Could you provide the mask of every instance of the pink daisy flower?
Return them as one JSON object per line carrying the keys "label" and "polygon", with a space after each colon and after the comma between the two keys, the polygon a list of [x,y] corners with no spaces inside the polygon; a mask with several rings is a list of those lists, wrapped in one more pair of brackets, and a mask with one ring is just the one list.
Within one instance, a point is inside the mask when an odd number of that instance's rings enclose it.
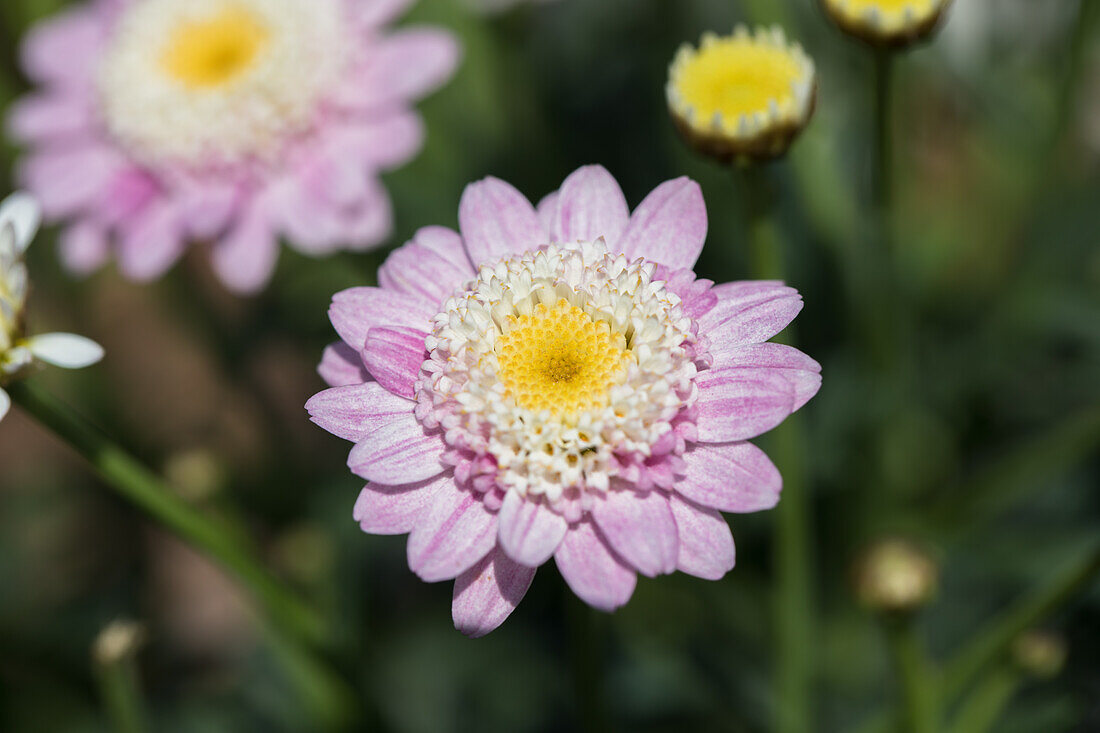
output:
{"label": "pink daisy flower", "polygon": [[798,292],[778,282],[737,282],[717,285],[692,273],[707,231],[707,216],[699,185],[685,178],[665,182],[631,213],[616,181],[603,167],[578,169],[536,208],[506,182],[489,177],[466,188],[459,209],[460,232],[428,227],[391,255],[379,271],[380,286],[355,288],[336,294],[329,315],[342,341],[328,348],[318,370],[331,387],[306,404],[314,423],[354,443],[348,466],[367,482],[353,511],[364,532],[408,535],[410,568],[426,581],[455,580],[452,610],[456,628],[471,636],[484,635],[501,624],[523,597],[538,566],[552,558],[574,593],[596,609],[612,610],[628,602],[639,574],[654,576],[677,570],[715,580],[734,567],[734,541],[721,512],[753,512],[777,503],[782,480],[772,462],[748,440],[774,427],[811,398],[820,386],[820,365],[792,347],[765,342],[789,324],[803,306]]}
{"label": "pink daisy flower", "polygon": [[47,219],[69,222],[60,242],[66,267],[81,274],[100,266],[114,250],[123,273],[135,279],[153,279],[171,266],[191,240],[211,241],[214,267],[227,286],[243,293],[261,288],[272,275],[281,235],[306,254],[321,255],[343,248],[366,250],[381,243],[392,231],[391,205],[378,173],[407,162],[422,147],[422,123],[410,104],[447,80],[456,66],[459,50],[451,34],[436,29],[384,29],[412,0],[92,0],[32,28],[22,50],[23,67],[40,88],[15,106],[8,121],[12,134],[31,148],[19,171],[26,186],[40,199]]}

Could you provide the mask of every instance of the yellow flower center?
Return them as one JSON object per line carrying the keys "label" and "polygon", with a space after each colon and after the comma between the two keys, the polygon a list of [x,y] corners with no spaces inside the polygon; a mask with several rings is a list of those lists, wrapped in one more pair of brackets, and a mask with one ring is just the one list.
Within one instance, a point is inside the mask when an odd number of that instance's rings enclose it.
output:
{"label": "yellow flower center", "polygon": [[522,407],[535,411],[549,410],[553,415],[567,415],[605,406],[608,402],[609,388],[621,378],[632,355],[622,334],[612,331],[607,323],[593,320],[589,315],[563,298],[554,305],[538,304],[530,315],[508,317],[510,330],[502,336],[497,345],[498,375],[508,394]]}
{"label": "yellow flower center", "polygon": [[210,18],[181,24],[170,40],[162,58],[162,65],[171,76],[190,88],[210,88],[225,85],[245,72],[261,53],[269,38],[269,30],[254,14],[239,6],[230,6]]}
{"label": "yellow flower center", "polygon": [[846,0],[849,10],[861,14],[866,11],[874,9],[892,13],[900,12],[909,6],[916,11],[923,11],[933,4],[932,0]]}
{"label": "yellow flower center", "polygon": [[802,76],[802,70],[796,59],[784,48],[760,43],[749,37],[717,38],[704,44],[683,68],[678,80],[677,89],[686,104],[694,109],[698,119],[710,121],[717,112],[724,118],[737,120],[740,116],[767,111],[772,100],[782,108],[793,98],[793,84]]}

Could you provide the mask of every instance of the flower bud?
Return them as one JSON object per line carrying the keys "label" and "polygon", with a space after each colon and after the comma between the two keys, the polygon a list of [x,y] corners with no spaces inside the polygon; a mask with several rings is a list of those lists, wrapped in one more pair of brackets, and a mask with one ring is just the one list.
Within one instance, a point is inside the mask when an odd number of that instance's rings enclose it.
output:
{"label": "flower bud", "polygon": [[935,31],[952,0],[820,0],[826,15],[843,31],[873,46],[901,48],[927,38]]}
{"label": "flower bud", "polygon": [[94,641],[92,651],[93,658],[97,664],[104,667],[113,665],[134,654],[145,641],[146,633],[144,626],[138,622],[127,620],[115,620],[106,626],[99,634]]}
{"label": "flower bud", "polygon": [[1056,676],[1063,669],[1067,655],[1066,641],[1054,632],[1032,629],[1019,636],[1012,645],[1012,657],[1017,666],[1025,672],[1035,677],[1048,678]]}
{"label": "flower bud", "polygon": [[898,539],[888,539],[876,543],[867,549],[858,561],[855,573],[855,589],[860,602],[872,610],[894,613],[901,613],[916,610],[924,605],[934,596],[937,583],[938,569],[929,556],[921,549],[909,541]]}
{"label": "flower bud", "polygon": [[789,44],[781,28],[758,28],[753,34],[742,24],[732,35],[720,37],[712,33],[704,34],[697,49],[685,44],[679,49],[670,66],[666,94],[671,116],[681,136],[697,152],[723,163],[760,161],[782,156],[809,121],[814,109],[816,90],[816,68],[799,44]]}

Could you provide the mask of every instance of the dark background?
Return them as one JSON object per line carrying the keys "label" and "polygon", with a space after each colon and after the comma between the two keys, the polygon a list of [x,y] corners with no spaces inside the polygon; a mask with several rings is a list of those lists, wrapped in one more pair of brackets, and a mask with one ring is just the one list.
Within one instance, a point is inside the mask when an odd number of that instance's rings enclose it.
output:
{"label": "dark background", "polygon": [[[364,536],[350,516],[361,483],[345,469],[347,445],[310,424],[301,405],[323,386],[313,369],[332,333],[324,311],[333,292],[371,282],[387,251],[425,224],[455,225],[462,186],[489,173],[509,180],[536,201],[579,165],[601,162],[619,179],[632,206],[662,180],[686,174],[703,184],[711,230],[697,272],[718,282],[750,277],[744,212],[733,172],[692,156],[678,140],[663,105],[666,67],[678,45],[744,20],[781,20],[818,63],[819,113],[788,159],[765,172],[777,192],[789,280],[806,298],[797,323],[799,346],[823,364],[825,386],[803,412],[811,493],[813,590],[811,659],[817,729],[849,732],[897,697],[880,629],[850,593],[849,570],[867,541],[902,534],[927,546],[941,568],[940,592],[917,626],[937,659],[949,658],[1008,604],[1090,552],[1100,517],[1100,251],[1100,38],[1091,12],[1073,0],[959,0],[938,39],[899,59],[896,91],[897,293],[912,311],[900,340],[907,386],[900,401],[874,399],[883,377],[861,351],[858,323],[874,303],[860,302],[850,285],[866,229],[871,128],[871,55],[830,26],[811,0],[560,0],[486,17],[453,0],[422,0],[406,21],[446,25],[462,37],[466,57],[454,81],[423,104],[428,145],[410,165],[387,176],[398,224],[385,250],[314,261],[284,249],[276,278],[262,296],[242,300],[224,292],[195,253],[153,286],[125,282],[112,267],[80,282],[59,271],[52,228],[31,249],[31,328],[86,333],[108,349],[103,364],[75,374],[49,370],[37,378],[166,475],[189,500],[236,522],[257,538],[270,565],[327,610],[338,634],[337,667],[369,709],[361,728],[428,732],[573,730],[580,716],[576,683],[598,685],[613,726],[626,730],[770,730],[776,710],[774,512],[729,518],[738,546],[738,567],[719,583],[679,575],[640,581],[634,599],[615,615],[589,618],[548,563],[515,614],[487,639],[468,641],[450,625],[451,583],[424,585],[406,567],[403,538]],[[315,730],[313,722],[240,592],[215,569],[106,490],[70,451],[16,409],[0,426],[0,729],[7,731],[107,731],[88,650],[102,627],[119,616],[143,621],[150,637],[139,655],[142,691],[158,731]],[[1053,679],[1025,681],[994,728],[999,732],[1100,730],[1100,596],[1094,588],[1048,620],[1070,649],[1066,668]],[[5,104],[27,88],[16,70],[17,39],[29,24],[65,4],[56,0],[5,0],[0,6],[0,100]],[[17,151],[4,144],[5,191]],[[570,629],[590,620],[588,643]]]}

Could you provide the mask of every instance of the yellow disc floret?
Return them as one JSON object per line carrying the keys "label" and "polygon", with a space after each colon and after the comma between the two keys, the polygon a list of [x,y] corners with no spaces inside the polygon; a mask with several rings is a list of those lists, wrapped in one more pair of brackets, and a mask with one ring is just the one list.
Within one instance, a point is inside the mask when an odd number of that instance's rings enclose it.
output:
{"label": "yellow disc floret", "polygon": [[547,410],[556,415],[568,415],[602,407],[608,403],[610,387],[620,380],[631,357],[624,336],[613,331],[606,322],[594,320],[581,309],[562,299],[552,306],[537,304],[529,315],[509,316],[507,330],[500,338],[497,348],[500,381],[517,405],[535,411]]}
{"label": "yellow disc floret", "polygon": [[795,135],[804,127],[812,112],[815,83],[814,65],[797,44],[788,44],[781,29],[760,29],[752,34],[742,25],[731,36],[704,35],[698,49],[685,44],[678,52],[670,68],[667,92],[669,107],[679,130],[691,144],[703,153],[722,159],[773,157],[784,152]]}
{"label": "yellow disc floret", "polygon": [[256,15],[239,6],[228,6],[215,16],[181,24],[176,30],[163,55],[162,64],[170,75],[185,85],[194,88],[210,88],[227,84],[247,71],[262,51],[269,37],[269,30]]}

